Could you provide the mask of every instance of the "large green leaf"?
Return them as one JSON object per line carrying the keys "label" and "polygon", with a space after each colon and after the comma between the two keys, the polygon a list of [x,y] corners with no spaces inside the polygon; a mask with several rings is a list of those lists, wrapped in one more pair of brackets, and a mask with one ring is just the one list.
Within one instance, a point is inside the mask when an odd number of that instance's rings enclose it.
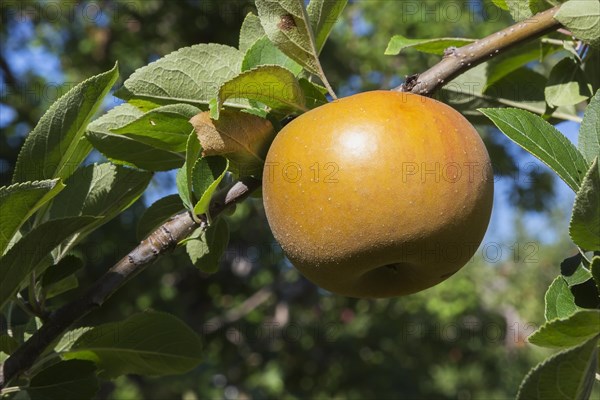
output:
{"label": "large green leaf", "polygon": [[273,65],[269,66],[260,66],[248,71],[243,72],[232,79],[224,83],[219,90],[217,106],[211,109],[211,115],[214,119],[218,119],[220,107],[230,98],[238,98],[255,100],[265,104],[275,111],[284,112],[304,112],[309,110],[306,107],[304,96],[298,81],[292,72],[280,66]]}
{"label": "large green leaf", "polygon": [[78,359],[94,361],[98,366],[101,376],[108,378],[130,373],[151,376],[159,376],[184,373],[192,369],[199,363],[201,356],[201,341],[197,334],[180,320],[167,313],[149,311],[142,313],[136,314],[122,321],[99,325],[83,333],[75,342],[70,349],[62,354],[64,359]]}
{"label": "large green leaf", "polygon": [[122,88],[117,91],[116,95],[135,104],[137,100],[150,101],[160,105],[179,103],[186,103],[206,107],[212,99],[216,97],[217,92],[222,83],[232,78],[240,72],[243,53],[232,47],[213,43],[209,44],[200,44],[180,49],[150,64],[135,71],[125,82]]}
{"label": "large green leaf", "polygon": [[586,100],[592,95],[592,86],[586,82],[586,78],[580,66],[572,59],[567,57],[563,59],[555,65],[550,74],[545,91],[546,102],[553,107],[574,105]]}
{"label": "large green leaf", "polygon": [[346,6],[348,1],[346,0],[311,0],[308,5],[307,10],[309,21],[314,35],[317,52],[320,53],[333,27]]}
{"label": "large green leaf", "polygon": [[143,112],[130,104],[123,104],[113,109],[90,124],[86,136],[95,148],[115,163],[128,165],[152,171],[159,171],[168,170],[180,167],[184,161],[184,155],[177,153],[157,148],[124,135],[112,133],[112,129],[117,129],[130,123],[143,116]]}
{"label": "large green leaf", "polygon": [[258,0],[255,2],[261,23],[269,39],[282,51],[288,56],[293,59],[309,71],[322,77],[323,75],[321,66],[318,57],[318,52],[312,30],[308,22],[308,16],[302,0]]}
{"label": "large green leaf", "polygon": [[578,147],[581,152],[589,163],[593,162],[594,158],[600,154],[600,89],[594,96],[587,107],[580,127],[578,141]]}
{"label": "large green leaf", "polygon": [[145,210],[137,225],[137,237],[140,241],[145,238],[163,223],[172,216],[184,210],[185,208],[179,195],[173,194],[162,198],[158,200]]}
{"label": "large green leaf", "polygon": [[562,276],[558,276],[552,283],[545,294],[545,318],[547,321],[559,318],[565,318],[573,314],[578,308],[575,304],[574,297],[569,288],[565,280]]}
{"label": "large green leaf", "polygon": [[540,117],[523,110],[506,108],[508,109],[479,109],[482,113],[492,120],[497,127],[509,138],[542,161],[557,173],[574,191],[578,191],[588,168],[585,159],[572,143],[554,127]]}
{"label": "large green leaf", "polygon": [[570,0],[561,6],[559,10],[554,17],[556,19],[570,30],[574,36],[580,39],[596,48],[600,48],[600,2],[596,1],[582,0]]}
{"label": "large green leaf", "polygon": [[569,228],[569,233],[573,242],[582,248],[590,251],[595,250],[600,250],[600,163],[597,155],[585,176],[576,196]]}
{"label": "large green leaf", "polygon": [[195,231],[185,243],[186,250],[193,264],[202,271],[209,273],[213,273],[217,271],[219,266],[219,262],[224,252],[227,248],[229,240],[229,230],[227,222],[223,218],[219,218],[204,231],[200,227]]}
{"label": "large green leaf", "polygon": [[522,383],[517,396],[517,400],[544,400],[558,398],[580,400],[588,399],[593,385],[598,359],[598,336],[595,336],[579,346],[560,352],[544,361],[531,370]]}
{"label": "large green leaf", "polygon": [[0,256],[3,254],[10,241],[25,221],[37,210],[60,192],[65,187],[60,179],[49,180],[30,182],[18,183],[5,187],[0,187]]}
{"label": "large green leaf", "polygon": [[47,367],[31,378],[27,391],[32,400],[79,400],[92,399],[100,387],[96,374],[96,366],[93,362],[82,360],[67,360]]}
{"label": "large green leaf", "polygon": [[66,182],[66,187],[55,199],[49,211],[50,219],[56,219],[75,216],[87,215],[101,218],[92,222],[86,228],[73,238],[71,242],[76,242],[79,238],[97,228],[116,216],[135,202],[144,191],[152,177],[151,173],[124,167],[108,163],[102,164],[92,164],[77,170]]}
{"label": "large green leaf", "polygon": [[442,55],[444,54],[444,50],[450,47],[461,47],[475,41],[474,39],[460,38],[445,38],[423,39],[408,38],[401,35],[394,35],[390,40],[385,51],[385,55],[397,55],[405,49],[410,48],[426,53],[433,54]]}
{"label": "large green leaf", "polygon": [[575,346],[600,334],[600,310],[580,310],[567,318],[563,319],[557,319],[547,322],[528,338],[529,342],[538,346],[554,348],[565,348]]}
{"label": "large green leaf", "polygon": [[128,136],[138,141],[160,149],[179,153],[185,151],[187,139],[192,128],[189,119],[201,111],[200,109],[188,104],[171,104],[150,110],[135,120],[121,127],[111,130],[114,132]]}
{"label": "large green leaf", "polygon": [[210,201],[214,192],[224,177],[228,169],[229,162],[226,158],[219,156],[211,156],[198,159],[195,164],[192,171],[192,185],[195,196],[198,200],[194,207],[194,214],[199,215],[207,212],[209,207]]}
{"label": "large green leaf", "polygon": [[0,309],[8,299],[16,293],[22,283],[39,263],[49,255],[52,250],[62,242],[97,219],[89,216],[79,216],[61,219],[51,220],[36,227],[18,241],[0,260]]}
{"label": "large green leaf", "polygon": [[13,182],[21,182],[60,178],[65,179],[70,175],[89,153],[91,147],[83,136],[86,126],[100,105],[118,77],[117,64],[111,70],[88,79],[74,87],[56,101],[41,118],[36,126],[26,139],[20,152],[15,167]]}

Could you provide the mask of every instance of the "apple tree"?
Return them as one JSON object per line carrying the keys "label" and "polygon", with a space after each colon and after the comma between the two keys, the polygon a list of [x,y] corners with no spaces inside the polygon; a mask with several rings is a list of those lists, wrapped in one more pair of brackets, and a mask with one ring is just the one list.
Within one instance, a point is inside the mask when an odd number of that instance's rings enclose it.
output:
{"label": "apple tree", "polygon": [[[44,113],[19,152],[11,185],[0,188],[0,310],[10,326],[13,309],[22,309],[31,317],[27,331],[8,330],[0,336],[0,386],[4,395],[28,396],[32,398],[93,398],[100,381],[126,374],[157,376],[186,373],[199,364],[202,354],[199,335],[179,319],[162,311],[149,311],[99,325],[82,327],[76,323],[103,304],[128,280],[177,247],[186,250],[192,264],[208,274],[216,271],[229,239],[229,227],[224,215],[249,196],[259,196],[265,157],[275,136],[291,119],[338,98],[319,58],[337,18],[343,14],[347,1],[256,0],[256,13],[248,13],[240,29],[238,48],[213,43],[199,44],[179,49],[133,72],[114,94],[125,102],[96,118],[96,112],[120,76],[118,65],[75,86]],[[439,56],[439,62],[424,71],[413,71],[395,91],[436,98],[462,113],[472,124],[492,126],[550,167],[576,194],[568,235],[580,251],[555,261],[557,276],[544,297],[546,323],[528,338],[531,344],[558,350],[552,357],[533,367],[518,390],[517,399],[550,399],[558,393],[567,398],[588,398],[597,379],[600,332],[600,106],[598,73],[600,41],[600,4],[596,1],[494,1],[495,5],[513,16],[516,23],[481,39],[455,37],[411,38],[398,35],[391,38],[386,52],[391,58],[401,52],[421,52]],[[178,196],[166,196],[150,206],[137,224],[140,243],[74,300],[54,308],[52,298],[78,285],[75,274],[84,264],[73,252],[84,239],[130,207],[146,190],[153,172],[177,169]],[[551,125],[561,119],[581,122],[577,147]],[[546,77],[530,67],[541,60],[551,60],[555,65]],[[83,162],[94,148],[108,161],[89,165]],[[514,88],[525,86],[537,94],[524,100]]]}

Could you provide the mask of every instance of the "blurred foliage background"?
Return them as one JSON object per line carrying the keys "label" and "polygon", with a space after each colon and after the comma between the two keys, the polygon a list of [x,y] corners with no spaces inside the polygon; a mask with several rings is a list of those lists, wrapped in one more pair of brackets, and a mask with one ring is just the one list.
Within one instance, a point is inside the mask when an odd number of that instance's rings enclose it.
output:
{"label": "blurred foliage background", "polygon": [[[288,264],[269,231],[259,197],[248,200],[229,219],[232,237],[220,271],[210,277],[195,270],[183,252],[164,258],[139,276],[81,324],[93,324],[121,318],[148,308],[167,311],[183,319],[204,338],[205,356],[203,363],[187,375],[156,379],[128,376],[102,386],[99,399],[163,399],[366,398],[497,399],[513,397],[524,374],[549,353],[527,344],[525,339],[543,320],[543,293],[560,269],[556,262],[576,251],[565,235],[570,204],[559,183],[544,166],[522,167],[536,162],[498,133],[480,126],[503,188],[496,196],[495,215],[484,243],[471,263],[445,283],[417,295],[389,300],[356,300],[327,294],[305,280]],[[77,82],[112,67],[117,59],[122,77],[176,49],[202,42],[214,42],[237,46],[238,32],[246,13],[255,10],[251,1],[233,0],[197,1],[172,0],[72,1],[5,1],[1,6],[0,185],[8,184],[22,141],[49,105]],[[383,56],[389,38],[396,33],[412,38],[447,37],[483,37],[513,22],[489,1],[401,1],[369,0],[350,2],[322,54],[324,68],[339,95],[399,85],[405,76],[422,71],[440,58],[409,50],[396,57]],[[172,173],[159,173],[142,200],[86,240],[78,249],[87,264],[80,274],[80,288],[86,287],[136,244],[135,224],[148,203],[175,191]],[[54,299],[54,307],[77,296],[79,288]],[[119,103],[117,99],[108,98],[103,111]],[[102,160],[96,153],[88,161]],[[543,235],[530,228],[543,229]]]}

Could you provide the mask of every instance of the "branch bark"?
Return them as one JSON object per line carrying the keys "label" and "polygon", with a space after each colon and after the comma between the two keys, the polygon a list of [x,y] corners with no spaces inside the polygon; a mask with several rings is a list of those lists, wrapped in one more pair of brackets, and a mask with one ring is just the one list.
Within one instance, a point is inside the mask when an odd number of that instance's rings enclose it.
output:
{"label": "branch bark", "polygon": [[[76,301],[69,303],[52,313],[40,329],[8,358],[0,369],[0,388],[5,387],[8,382],[24,371],[28,370],[45,350],[49,346],[75,322],[99,306],[127,281],[159,257],[174,248],[177,243],[189,236],[193,230],[206,223],[206,216],[195,217],[188,212],[177,215],[165,223],[116,264],[92,286]],[[448,51],[446,56],[436,65],[419,75],[409,77],[405,83],[394,90],[425,95],[430,95],[454,77],[509,48],[557,29],[561,26],[553,17],[559,7],[555,7],[464,47]],[[244,199],[261,185],[260,181],[253,178],[245,178],[216,193],[209,209],[210,216],[214,217],[230,206]]]}
{"label": "branch bark", "polygon": [[553,18],[561,6],[556,6],[509,27],[462,47],[447,49],[443,59],[425,72],[407,77],[405,83],[391,90],[407,92],[428,96],[465,71],[500,54],[506,50],[560,28],[560,23]]}
{"label": "branch bark", "polygon": [[[75,322],[93,310],[99,307],[128,280],[143,270],[154,261],[171,250],[182,240],[186,238],[197,228],[206,224],[206,216],[202,215],[196,218],[189,212],[183,212],[171,218],[152,233],[128,254],[119,261],[109,270],[77,300],[69,303],[51,313],[40,329],[11,355],[5,362],[0,370],[0,388],[4,388],[6,384],[22,372],[30,368],[44,351],[48,347]],[[237,181],[216,193],[210,205],[210,217],[215,217],[228,207],[244,199],[261,185],[260,181],[250,177],[246,177]]]}

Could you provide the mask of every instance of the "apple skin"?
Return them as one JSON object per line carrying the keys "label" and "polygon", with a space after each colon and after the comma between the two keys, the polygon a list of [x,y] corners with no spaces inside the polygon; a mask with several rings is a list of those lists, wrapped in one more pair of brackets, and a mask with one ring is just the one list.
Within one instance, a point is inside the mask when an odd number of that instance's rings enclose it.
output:
{"label": "apple skin", "polygon": [[461,114],[441,102],[415,94],[386,91],[371,91],[336,100],[299,116],[283,128],[275,138],[267,154],[263,176],[263,198],[266,215],[274,236],[293,265],[308,279],[328,291],[351,297],[380,298],[405,295],[423,290],[441,282],[456,272],[469,261],[481,243],[489,222],[493,200],[493,176],[489,156],[479,134]]}

